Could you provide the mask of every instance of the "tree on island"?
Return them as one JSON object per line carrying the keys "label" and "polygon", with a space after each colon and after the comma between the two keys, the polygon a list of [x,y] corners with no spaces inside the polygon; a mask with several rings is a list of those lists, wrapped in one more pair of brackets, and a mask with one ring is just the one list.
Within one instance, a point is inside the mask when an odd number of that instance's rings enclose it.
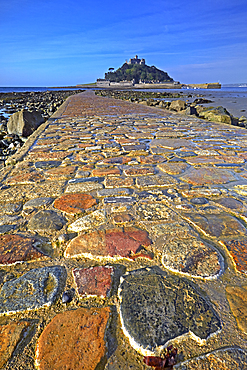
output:
{"label": "tree on island", "polygon": [[107,73],[105,73],[105,79],[110,80],[110,82],[119,82],[125,80],[130,81],[134,81],[134,83],[139,83],[140,79],[143,82],[174,82],[174,80],[165,72],[159,69],[154,66],[143,65],[137,64],[132,64],[124,63],[120,68],[113,72],[114,68],[109,68]]}

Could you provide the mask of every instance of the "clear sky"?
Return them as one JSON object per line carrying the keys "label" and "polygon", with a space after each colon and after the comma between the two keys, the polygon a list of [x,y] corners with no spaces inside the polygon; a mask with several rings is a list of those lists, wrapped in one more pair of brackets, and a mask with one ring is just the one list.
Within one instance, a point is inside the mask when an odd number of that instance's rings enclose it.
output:
{"label": "clear sky", "polygon": [[132,58],[137,54],[140,58],[145,58],[148,65],[153,65],[167,72],[175,80],[185,83],[217,82],[228,83],[247,82],[247,0],[128,0],[123,1],[99,0],[0,0],[0,86],[65,86],[93,82],[98,78],[103,78],[109,67],[119,68],[127,59]]}

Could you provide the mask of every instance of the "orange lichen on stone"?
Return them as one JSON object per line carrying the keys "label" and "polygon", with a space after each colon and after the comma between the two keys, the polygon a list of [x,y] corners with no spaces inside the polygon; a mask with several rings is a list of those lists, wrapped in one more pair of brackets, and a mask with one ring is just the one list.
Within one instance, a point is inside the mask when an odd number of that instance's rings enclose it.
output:
{"label": "orange lichen on stone", "polygon": [[239,328],[246,333],[247,333],[247,286],[237,287],[239,286],[228,286],[226,289],[226,295],[232,312],[236,319]]}
{"label": "orange lichen on stone", "polygon": [[233,260],[237,271],[247,274],[247,239],[242,239],[244,240],[239,240],[221,241],[220,243],[224,245],[227,248],[230,255],[232,259]]}

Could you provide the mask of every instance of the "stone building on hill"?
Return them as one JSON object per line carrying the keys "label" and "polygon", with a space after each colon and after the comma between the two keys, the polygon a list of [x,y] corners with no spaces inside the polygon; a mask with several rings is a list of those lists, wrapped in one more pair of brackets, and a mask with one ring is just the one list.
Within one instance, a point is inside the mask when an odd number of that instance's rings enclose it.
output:
{"label": "stone building on hill", "polygon": [[127,64],[131,65],[132,64],[146,65],[145,64],[145,59],[141,58],[143,59],[139,59],[137,55],[136,54],[135,58],[133,58],[129,59],[128,63],[126,60]]}

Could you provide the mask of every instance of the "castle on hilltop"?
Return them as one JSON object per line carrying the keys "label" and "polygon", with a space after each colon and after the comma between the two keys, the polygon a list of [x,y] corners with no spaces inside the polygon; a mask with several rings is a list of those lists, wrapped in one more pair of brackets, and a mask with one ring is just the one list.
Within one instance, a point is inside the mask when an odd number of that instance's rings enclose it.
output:
{"label": "castle on hilltop", "polygon": [[141,65],[145,65],[145,59],[141,58],[143,59],[139,59],[137,55],[136,54],[135,58],[128,59],[130,60],[128,62],[126,59],[126,63],[130,65],[137,64]]}

